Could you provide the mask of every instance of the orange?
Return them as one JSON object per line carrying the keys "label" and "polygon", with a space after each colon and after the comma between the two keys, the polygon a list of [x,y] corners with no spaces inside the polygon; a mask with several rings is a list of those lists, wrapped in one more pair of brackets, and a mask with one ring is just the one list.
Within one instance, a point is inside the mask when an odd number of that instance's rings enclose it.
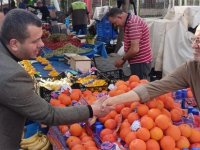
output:
{"label": "orange", "polygon": [[156,99],[154,99],[152,100],[147,102],[146,105],[151,109],[152,108],[156,108],[157,106],[157,104]]}
{"label": "orange", "polygon": [[193,98],[193,94],[191,90],[188,90],[187,93],[187,97],[189,98]]}
{"label": "orange", "polygon": [[123,121],[120,127],[120,129],[126,128],[130,128],[131,125],[130,124],[128,121]]}
{"label": "orange", "polygon": [[100,136],[102,139],[105,135],[109,134],[112,134],[113,132],[113,130],[106,128],[104,129],[100,132]]}
{"label": "orange", "polygon": [[165,115],[162,114],[160,115],[157,117],[156,116],[155,123],[156,125],[163,130],[167,129],[171,123],[170,119]]}
{"label": "orange", "polygon": [[99,121],[103,123],[107,120],[112,118],[109,116],[111,115],[106,115],[106,116],[98,118]]}
{"label": "orange", "polygon": [[104,136],[103,135],[102,141],[105,142],[105,141],[114,142],[117,140],[116,136],[113,134],[108,134]]}
{"label": "orange", "polygon": [[126,144],[129,145],[132,140],[136,139],[136,133],[134,132],[130,132],[126,135],[125,140]]}
{"label": "orange", "polygon": [[127,92],[128,90],[128,89],[127,85],[123,84],[119,85],[118,84],[117,89],[120,90]]}
{"label": "orange", "polygon": [[74,145],[81,144],[81,141],[78,137],[74,136],[69,136],[71,137],[67,138],[66,143],[69,147],[70,148],[72,148]]}
{"label": "orange", "polygon": [[77,102],[80,98],[80,95],[76,92],[73,92],[70,94],[71,100],[76,100]]}
{"label": "orange", "polygon": [[84,146],[81,144],[77,144],[75,145],[70,149],[73,150],[85,150]]}
{"label": "orange", "polygon": [[132,89],[138,86],[140,84],[137,82],[130,82],[129,85],[130,88]]}
{"label": "orange", "polygon": [[182,117],[183,113],[182,114],[182,110],[175,108],[170,111],[171,115],[172,122],[173,121],[180,121]]}
{"label": "orange", "polygon": [[71,134],[71,135],[76,136],[80,136],[81,135],[83,130],[81,126],[79,125],[81,124],[76,123],[71,125],[70,124],[70,129],[69,130]]}
{"label": "orange", "polygon": [[108,95],[111,97],[116,96],[116,90],[112,90],[108,92]]}
{"label": "orange", "polygon": [[132,111],[135,110],[140,103],[138,102],[134,102],[130,104],[132,105],[130,107]]}
{"label": "orange", "polygon": [[71,105],[71,98],[65,94],[61,94],[58,96],[58,100],[60,100],[60,103],[66,106]]}
{"label": "orange", "polygon": [[192,133],[190,137],[189,138],[190,143],[199,143],[200,141],[200,131],[199,131],[196,129],[192,129]]}
{"label": "orange", "polygon": [[84,98],[85,97],[86,97],[93,94],[92,93],[92,92],[88,90],[87,90],[83,91]]}
{"label": "orange", "polygon": [[162,110],[161,108],[161,114],[163,114],[167,116],[171,119],[171,114],[167,109],[163,108]]}
{"label": "orange", "polygon": [[110,119],[106,120],[104,124],[105,128],[111,129],[111,130],[116,128],[117,124],[115,120],[113,119]]}
{"label": "orange", "polygon": [[92,137],[85,135],[87,136],[82,137],[81,141],[84,143],[85,142],[93,140],[92,139]]}
{"label": "orange", "polygon": [[129,145],[129,150],[146,150],[146,143],[143,141],[139,139],[136,139],[132,141]]}
{"label": "orange", "polygon": [[163,150],[174,150],[175,148],[175,142],[173,138],[169,136],[164,136],[160,141],[160,145],[162,149]]}
{"label": "orange", "polygon": [[163,137],[163,133],[162,129],[159,128],[159,127],[155,127],[151,129],[150,132],[151,139],[157,140],[158,141]]}
{"label": "orange", "polygon": [[62,134],[65,134],[69,129],[67,125],[60,125],[59,128]]}
{"label": "orange", "polygon": [[141,129],[138,129],[136,133],[136,137],[144,141],[148,141],[146,140],[150,139],[150,133],[148,129],[144,128],[139,128]]}
{"label": "orange", "polygon": [[172,97],[166,96],[166,98],[164,102],[164,107],[169,110],[173,109],[174,107],[174,99]]}
{"label": "orange", "polygon": [[117,114],[114,119],[117,123],[121,122],[122,118],[122,115],[121,114]]}
{"label": "orange", "polygon": [[112,119],[116,118],[115,117],[118,113],[114,110],[112,110],[109,114]]}
{"label": "orange", "polygon": [[156,103],[157,106],[156,107],[161,110],[162,109],[164,109],[164,104],[161,100],[157,100]]}
{"label": "orange", "polygon": [[117,113],[120,113],[121,111],[125,106],[124,104],[120,104],[116,105],[115,109]]}
{"label": "orange", "polygon": [[115,86],[118,86],[123,84],[127,85],[127,83],[125,81],[121,80],[117,80],[117,83],[116,81]]}
{"label": "orange", "polygon": [[161,113],[160,109],[154,108],[150,109],[148,112],[148,116],[152,118],[154,121],[156,117],[161,114]]}
{"label": "orange", "polygon": [[90,146],[89,148],[88,146],[86,150],[100,150],[98,148],[94,146]]}
{"label": "orange", "polygon": [[86,149],[91,146],[96,146],[95,142],[91,140],[87,140],[89,141],[82,142],[83,145]]}
{"label": "orange", "polygon": [[132,75],[130,76],[128,81],[131,82],[139,82],[140,80],[138,76],[136,75]]}
{"label": "orange", "polygon": [[160,150],[160,146],[158,142],[157,141],[153,139],[149,139],[146,143],[146,148],[147,146],[146,150]]}
{"label": "orange", "polygon": [[177,142],[176,140],[176,147],[180,149],[187,148],[191,147],[190,146],[189,140],[185,137],[183,136],[181,136]]}
{"label": "orange", "polygon": [[130,134],[131,130],[130,128],[122,128],[120,131],[119,135],[121,139],[125,141],[125,138],[128,134],[129,132]]}
{"label": "orange", "polygon": [[144,104],[142,104],[138,106],[137,111],[138,115],[143,116],[147,114],[149,110],[148,106]]}
{"label": "orange", "polygon": [[181,132],[181,135],[187,137],[187,138],[191,136],[192,132],[192,131],[191,127],[187,124],[183,124],[179,125],[179,128]]}
{"label": "orange", "polygon": [[120,113],[125,120],[131,112],[131,109],[129,107],[126,107],[122,108],[122,109]]}
{"label": "orange", "polygon": [[79,96],[83,94],[82,93],[80,89],[72,89],[72,93],[77,93]]}
{"label": "orange", "polygon": [[56,99],[51,99],[50,102],[51,105],[54,106],[58,106],[60,103],[60,101]]}
{"label": "orange", "polygon": [[181,132],[178,126],[172,125],[171,125],[166,129],[165,134],[166,135],[171,136],[175,141],[179,140],[180,136],[181,136]]}
{"label": "orange", "polygon": [[127,118],[129,123],[132,124],[134,121],[139,119],[139,117],[137,113],[133,112],[131,112],[128,116]]}
{"label": "orange", "polygon": [[143,116],[140,121],[142,127],[149,129],[149,130],[154,127],[154,123],[153,119],[147,116]]}

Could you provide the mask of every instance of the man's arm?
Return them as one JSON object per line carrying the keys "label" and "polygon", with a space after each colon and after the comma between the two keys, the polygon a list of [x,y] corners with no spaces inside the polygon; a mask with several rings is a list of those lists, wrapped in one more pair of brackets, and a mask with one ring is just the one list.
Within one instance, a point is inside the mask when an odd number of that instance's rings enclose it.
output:
{"label": "man's arm", "polygon": [[123,56],[123,60],[125,61],[130,59],[134,57],[139,51],[139,44],[140,40],[138,39],[134,40],[133,41],[132,39],[131,44],[130,48],[129,48],[127,53]]}

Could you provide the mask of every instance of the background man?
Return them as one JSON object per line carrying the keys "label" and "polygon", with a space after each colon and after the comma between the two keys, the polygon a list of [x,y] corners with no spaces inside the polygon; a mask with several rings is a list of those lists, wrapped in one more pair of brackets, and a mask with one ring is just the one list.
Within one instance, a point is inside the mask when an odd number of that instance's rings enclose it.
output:
{"label": "background man", "polygon": [[81,1],[77,1],[72,3],[67,14],[67,16],[70,15],[72,15],[72,23],[73,29],[76,33],[77,34],[87,34],[87,24],[90,24],[89,12],[88,11],[86,5],[87,4]]}
{"label": "background man", "polygon": [[110,21],[113,25],[123,27],[124,29],[124,46],[125,54],[123,58],[118,60],[115,62],[115,66],[118,68],[122,67],[126,61],[128,61],[130,65],[131,73],[136,75],[140,77],[140,79],[147,79],[151,69],[152,53],[150,45],[150,39],[149,30],[147,24],[138,16],[129,14],[122,11],[121,9],[117,8],[112,8],[108,13],[107,15]]}
{"label": "background man", "polygon": [[152,100],[156,97],[164,94],[170,92],[175,91],[180,89],[184,89],[190,87],[194,96],[194,97],[197,102],[199,109],[200,107],[200,77],[200,24],[197,28],[194,39],[193,40],[192,46],[194,50],[194,60],[189,61],[185,63],[179,67],[172,73],[160,80],[141,85],[126,93],[121,95],[109,98],[104,102],[104,105],[110,106],[122,103],[138,101],[145,102]]}

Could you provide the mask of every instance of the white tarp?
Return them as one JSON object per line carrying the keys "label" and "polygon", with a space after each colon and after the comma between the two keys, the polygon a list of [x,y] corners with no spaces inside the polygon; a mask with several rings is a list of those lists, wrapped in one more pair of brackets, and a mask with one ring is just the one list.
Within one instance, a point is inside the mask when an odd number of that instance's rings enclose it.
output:
{"label": "white tarp", "polygon": [[103,6],[101,7],[96,7],[94,12],[93,19],[96,20],[100,20],[105,16],[107,12],[109,12],[110,7],[108,6]]}
{"label": "white tarp", "polygon": [[[200,22],[200,13],[197,18],[196,15],[192,12],[196,12],[198,7],[200,12],[200,6],[193,7],[194,6],[188,6],[188,10],[186,7],[178,7],[178,6],[173,10],[178,10],[178,14],[175,13],[174,16],[169,16],[169,12],[168,14],[167,19],[150,19],[146,18],[145,20],[148,24],[150,31],[151,41],[151,45],[153,52],[153,67],[154,65],[156,71],[162,71],[164,76],[165,75],[166,75],[172,72],[172,71],[183,63],[193,58],[193,50],[191,46],[191,37],[193,37],[193,33],[189,32],[187,26],[189,26],[196,27]],[[191,14],[186,16],[185,14],[180,15],[180,9],[184,14],[187,10],[187,14]],[[191,11],[188,13],[189,9]],[[182,10],[183,8],[185,11]]]}

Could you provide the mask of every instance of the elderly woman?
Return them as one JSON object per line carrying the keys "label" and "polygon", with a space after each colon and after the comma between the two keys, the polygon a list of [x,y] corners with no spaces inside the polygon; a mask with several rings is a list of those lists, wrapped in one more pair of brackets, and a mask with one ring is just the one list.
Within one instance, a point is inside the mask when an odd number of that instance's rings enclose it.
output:
{"label": "elderly woman", "polygon": [[104,103],[104,105],[114,105],[122,103],[138,101],[145,102],[151,100],[156,97],[169,92],[179,90],[177,89],[182,89],[190,87],[197,102],[199,109],[200,107],[200,56],[200,25],[199,25],[196,30],[193,40],[192,46],[194,50],[194,59],[185,63],[179,67],[172,73],[160,80],[155,81],[147,84],[141,85],[126,93],[118,96],[108,98]]}

